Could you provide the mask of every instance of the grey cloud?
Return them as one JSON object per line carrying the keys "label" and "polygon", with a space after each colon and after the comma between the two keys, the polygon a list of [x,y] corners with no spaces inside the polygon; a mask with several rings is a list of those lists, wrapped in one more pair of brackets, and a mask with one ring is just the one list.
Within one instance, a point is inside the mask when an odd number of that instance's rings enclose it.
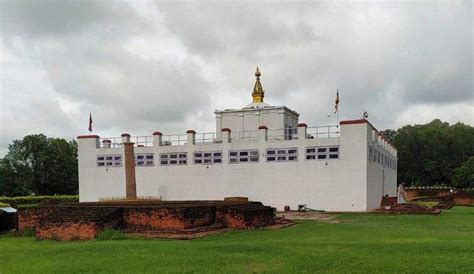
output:
{"label": "grey cloud", "polygon": [[[335,118],[326,116],[332,113],[336,88],[341,91],[340,119],[359,118],[363,111],[369,111],[371,121],[381,128],[401,126],[399,117],[403,114],[403,122],[412,110],[424,106],[439,106],[444,110],[464,104],[473,107],[472,68],[472,1],[348,3],[319,2],[315,3],[189,2],[142,2],[26,1],[22,2],[4,1],[0,3],[2,41],[2,58],[1,125],[19,116],[16,125],[1,128],[2,141],[19,138],[33,131],[70,138],[85,132],[89,112],[93,113],[95,129],[102,135],[117,135],[124,131],[134,134],[149,134],[155,130],[174,133],[194,126],[198,131],[213,129],[213,108],[242,107],[226,98],[237,98],[248,103],[254,80],[253,71],[258,64],[262,71],[262,83],[266,92],[266,102],[277,105],[285,105],[300,112],[302,121],[315,125],[335,123]],[[451,116],[472,125],[472,115]],[[68,100],[71,105],[61,106],[57,100]],[[7,143],[1,143],[0,148],[5,150]]]}
{"label": "grey cloud", "polygon": [[46,36],[54,36],[58,37],[77,33],[85,30],[92,25],[107,22],[111,24],[120,24],[124,22],[129,23],[137,23],[134,19],[138,19],[132,7],[124,2],[106,2],[101,3],[97,1],[51,0],[29,1],[14,1],[9,0],[0,2],[1,14],[2,32],[27,36],[31,38],[36,38]]}

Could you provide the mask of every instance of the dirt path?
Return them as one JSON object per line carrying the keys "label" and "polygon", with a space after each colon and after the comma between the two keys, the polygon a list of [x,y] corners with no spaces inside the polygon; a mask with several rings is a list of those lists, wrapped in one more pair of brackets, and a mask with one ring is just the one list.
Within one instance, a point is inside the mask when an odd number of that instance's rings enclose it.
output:
{"label": "dirt path", "polygon": [[325,213],[317,212],[303,212],[293,211],[289,211],[287,212],[277,212],[277,217],[280,217],[291,220],[315,220],[323,222],[339,222],[335,220],[334,219],[336,215],[334,214]]}

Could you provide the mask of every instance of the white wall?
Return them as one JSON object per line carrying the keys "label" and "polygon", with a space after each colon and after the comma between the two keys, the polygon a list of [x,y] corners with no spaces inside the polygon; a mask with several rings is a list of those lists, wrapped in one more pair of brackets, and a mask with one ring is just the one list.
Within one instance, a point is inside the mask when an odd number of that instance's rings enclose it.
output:
{"label": "white wall", "polygon": [[369,124],[368,123],[367,132],[368,137],[367,142],[367,154],[366,158],[367,164],[367,195],[368,199],[367,204],[367,210],[371,210],[380,207],[381,203],[381,198],[387,194],[392,197],[396,196],[397,182],[397,170],[384,164],[379,164],[378,161],[373,161],[369,160],[369,147],[371,147],[382,153],[387,157],[389,157],[396,162],[397,160],[396,151],[387,144],[380,136],[378,131]]}
{"label": "white wall", "polygon": [[[295,210],[299,204],[305,204],[311,208],[332,211],[365,211],[379,206],[382,195],[382,187],[378,175],[380,167],[376,167],[369,163],[367,156],[368,143],[371,138],[371,128],[367,123],[361,124],[341,125],[341,136],[337,138],[272,141],[257,140],[250,142],[239,142],[174,146],[136,147],[135,153],[154,153],[155,167],[136,167],[137,185],[137,196],[150,196],[161,197],[165,200],[178,200],[221,199],[231,196],[243,196],[276,207],[280,210],[287,204]],[[97,149],[94,139],[79,139],[79,161],[80,201],[95,201],[109,197],[125,197],[125,177],[123,167],[96,167],[96,155],[121,153],[121,149]],[[340,145],[339,159],[317,160],[306,160],[305,147],[325,145]],[[298,162],[265,162],[265,153],[267,148],[291,148],[298,147]],[[228,160],[228,150],[259,148],[260,158],[258,163],[250,163],[230,164]],[[223,150],[223,163],[211,165],[193,164],[193,151],[215,151]],[[168,152],[188,152],[188,164],[183,166],[159,166],[159,154]],[[396,171],[387,171],[386,176],[385,192],[395,197],[396,185]]]}
{"label": "white wall", "polygon": [[98,139],[86,138],[88,139],[78,139],[78,154],[79,176],[79,192],[80,202],[97,201],[102,198],[113,197],[126,197],[125,180],[125,172],[123,167],[111,167],[107,168],[103,167],[97,167],[97,155],[112,155],[123,154],[123,149],[112,148],[108,149],[98,149]]}
{"label": "white wall", "polygon": [[276,107],[268,106],[263,108],[246,108],[238,110],[232,110],[216,111],[216,131],[219,135],[222,128],[230,128],[233,132],[246,131],[253,131],[257,130],[259,126],[264,125],[269,129],[284,129],[286,124],[295,128],[297,127],[299,114],[284,107]]}

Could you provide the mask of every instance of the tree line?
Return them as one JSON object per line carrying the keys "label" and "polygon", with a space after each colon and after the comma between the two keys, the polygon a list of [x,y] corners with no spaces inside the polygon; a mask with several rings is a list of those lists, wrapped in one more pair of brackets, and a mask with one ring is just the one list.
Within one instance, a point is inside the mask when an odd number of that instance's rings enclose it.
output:
{"label": "tree line", "polygon": [[404,183],[410,186],[450,186],[462,188],[474,188],[474,127],[462,123],[458,123],[451,125],[438,119],[429,123],[421,125],[407,125],[395,131],[390,129],[383,131],[384,136],[390,140],[395,146],[398,152],[398,183]]}
{"label": "tree line", "polygon": [[44,134],[27,135],[21,140],[15,140],[9,146],[8,151],[4,158],[0,159],[0,196],[52,195],[65,194],[69,195],[74,194],[78,194],[78,174],[77,151],[77,141],[69,141],[59,138],[47,138]]}
{"label": "tree line", "polygon": [[[450,125],[437,119],[429,123],[421,125],[408,125],[396,130],[388,129],[382,132],[387,139],[394,144],[398,151],[398,183],[416,186],[452,186],[461,188],[474,187],[474,127],[460,123]],[[16,140],[9,146],[8,151],[4,158],[0,159],[0,196],[45,195],[78,194],[78,186],[77,141],[69,141],[59,138],[49,138],[42,134],[27,135],[21,140]]]}

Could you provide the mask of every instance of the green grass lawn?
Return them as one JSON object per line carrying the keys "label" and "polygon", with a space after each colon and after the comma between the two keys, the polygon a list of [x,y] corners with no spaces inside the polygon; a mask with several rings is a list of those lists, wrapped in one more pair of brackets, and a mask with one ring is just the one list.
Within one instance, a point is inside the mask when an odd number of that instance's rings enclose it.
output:
{"label": "green grass lawn", "polygon": [[427,215],[405,215],[343,214],[332,220],[337,222],[300,221],[292,227],[276,230],[235,231],[194,240],[117,239],[107,239],[79,242],[38,241],[30,237],[18,237],[11,235],[0,236],[0,273],[64,273],[87,272],[91,273],[170,272],[218,272],[222,273],[237,272],[360,272],[364,273],[381,272],[455,272],[474,273],[474,207],[455,207],[437,216]]}

